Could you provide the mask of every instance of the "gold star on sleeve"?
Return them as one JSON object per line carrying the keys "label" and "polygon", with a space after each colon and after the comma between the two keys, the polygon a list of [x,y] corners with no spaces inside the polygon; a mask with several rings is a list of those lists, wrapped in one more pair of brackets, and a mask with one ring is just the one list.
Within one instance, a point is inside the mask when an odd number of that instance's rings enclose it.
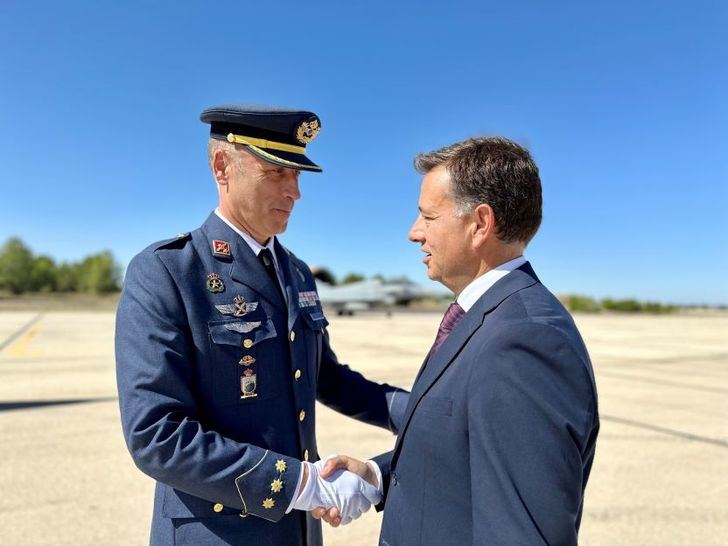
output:
{"label": "gold star on sleeve", "polygon": [[272,483],[271,484],[271,488],[272,492],[277,493],[278,493],[282,490],[283,486],[283,481],[279,479],[274,479]]}
{"label": "gold star on sleeve", "polygon": [[263,501],[262,506],[266,509],[270,509],[274,507],[275,503],[275,501],[271,498],[267,498]]}
{"label": "gold star on sleeve", "polygon": [[287,467],[286,462],[283,460],[277,460],[276,464],[275,462],[275,467],[278,472],[285,472]]}

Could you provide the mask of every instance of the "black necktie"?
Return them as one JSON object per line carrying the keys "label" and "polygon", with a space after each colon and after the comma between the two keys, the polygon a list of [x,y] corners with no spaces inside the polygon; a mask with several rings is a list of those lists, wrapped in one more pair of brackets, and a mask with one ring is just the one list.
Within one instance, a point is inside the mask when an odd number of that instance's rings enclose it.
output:
{"label": "black necktie", "polygon": [[277,275],[272,253],[268,248],[263,248],[258,255],[258,256],[272,282],[276,288],[284,303],[286,301]]}

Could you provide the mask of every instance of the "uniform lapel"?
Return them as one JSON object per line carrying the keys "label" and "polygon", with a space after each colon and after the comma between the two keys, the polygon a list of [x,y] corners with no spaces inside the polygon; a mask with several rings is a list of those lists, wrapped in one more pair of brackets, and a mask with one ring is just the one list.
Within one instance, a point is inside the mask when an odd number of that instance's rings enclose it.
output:
{"label": "uniform lapel", "polygon": [[285,303],[281,301],[280,295],[260,262],[253,251],[243,239],[213,212],[202,227],[212,245],[212,240],[222,240],[229,243],[232,256],[230,260],[221,256],[220,261],[230,261],[230,277],[237,282],[244,284],[279,308],[285,311]]}
{"label": "uniform lapel", "polygon": [[475,304],[463,317],[443,343],[438,351],[424,363],[419,375],[413,386],[393,454],[391,467],[394,468],[410,421],[420,401],[438,379],[453,362],[468,341],[482,325],[487,315],[505,299],[517,291],[539,282],[528,261],[522,266],[504,277],[494,284]]}
{"label": "uniform lapel", "polygon": [[292,264],[287,251],[282,247],[276,237],[275,245],[276,255],[283,275],[288,306],[288,330],[292,330],[299,313],[299,307],[298,302],[299,298],[298,277],[297,269]]}

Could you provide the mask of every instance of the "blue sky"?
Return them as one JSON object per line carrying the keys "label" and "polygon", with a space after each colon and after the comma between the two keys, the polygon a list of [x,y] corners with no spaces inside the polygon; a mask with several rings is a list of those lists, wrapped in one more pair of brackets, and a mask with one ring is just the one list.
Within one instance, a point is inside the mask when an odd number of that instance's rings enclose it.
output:
{"label": "blue sky", "polygon": [[302,197],[282,241],[310,264],[326,265],[340,276],[350,271],[405,276],[426,283],[420,252],[405,236],[415,216],[420,178],[412,169],[412,156],[477,134],[503,134],[529,146],[540,167],[544,189],[544,223],[526,253],[543,281],[555,292],[691,303],[728,303],[728,259],[726,250],[728,189],[728,10],[722,2],[547,3],[543,2],[139,2],[23,2],[3,0],[0,15],[0,240],[18,234],[36,251],[67,261],[109,248],[123,265],[147,244],[199,226],[215,205],[216,192],[204,158],[208,128],[197,119],[201,109],[220,102],[257,102],[308,108],[320,114],[324,129],[308,151],[325,173],[302,175]]}

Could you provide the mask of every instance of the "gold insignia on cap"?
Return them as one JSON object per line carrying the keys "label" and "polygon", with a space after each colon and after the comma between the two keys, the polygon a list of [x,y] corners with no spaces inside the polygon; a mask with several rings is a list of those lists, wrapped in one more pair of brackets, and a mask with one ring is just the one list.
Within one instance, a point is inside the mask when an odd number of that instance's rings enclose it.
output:
{"label": "gold insignia on cap", "polygon": [[275,503],[275,501],[271,498],[267,498],[263,501],[262,506],[266,509],[270,509],[274,507]]}
{"label": "gold insignia on cap", "polygon": [[272,483],[271,484],[271,488],[272,492],[277,493],[278,493],[282,490],[283,486],[283,484],[282,480],[278,479],[274,479]]}
{"label": "gold insignia on cap", "polygon": [[296,128],[296,138],[300,143],[308,144],[314,140],[320,131],[321,127],[318,119],[314,118],[303,122]]}
{"label": "gold insignia on cap", "polygon": [[285,461],[280,459],[276,461],[275,466],[276,470],[279,472],[284,472],[286,471],[287,465]]}

